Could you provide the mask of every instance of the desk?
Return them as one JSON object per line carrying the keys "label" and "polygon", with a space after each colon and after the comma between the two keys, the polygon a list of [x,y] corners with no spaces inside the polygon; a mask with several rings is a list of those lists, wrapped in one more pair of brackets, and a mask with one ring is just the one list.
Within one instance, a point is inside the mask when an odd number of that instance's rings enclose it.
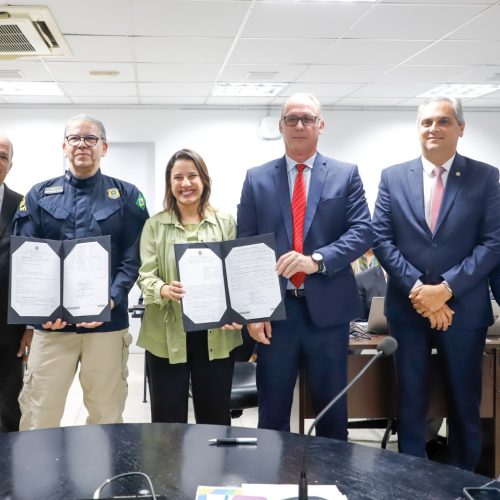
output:
{"label": "desk", "polygon": [[[177,424],[115,424],[111,425],[71,427],[0,434],[0,497],[16,500],[47,500],[91,498],[96,487],[105,479],[124,472],[141,471],[149,475],[157,493],[164,495],[169,499],[192,500],[198,484],[215,485],[238,485],[243,482],[276,483],[294,483],[298,481],[304,444],[309,444],[308,478],[310,483],[336,484],[349,500],[364,499],[382,500],[405,499],[456,499],[464,486],[478,486],[487,482],[488,478],[455,468],[392,452],[328,439],[274,431],[220,426]],[[206,441],[212,437],[257,436],[258,446],[210,447]],[[107,495],[134,493],[144,487],[142,481],[134,478],[114,482],[102,492]]]}
{"label": "desk", "polygon": [[[483,381],[481,411],[483,422],[483,464],[480,472],[493,476],[500,475],[500,396],[496,388],[500,386],[500,369],[496,369],[500,362],[500,337],[488,337],[483,360]],[[392,358],[380,358],[348,393],[348,418],[392,418],[396,416],[396,405],[394,367]],[[437,359],[432,359],[429,410],[429,417],[446,417],[446,411],[443,382],[438,370]],[[303,374],[301,374],[299,385],[299,431],[304,432],[304,418],[315,418]],[[349,381],[367,364],[372,354],[360,353],[362,354],[350,354],[348,360],[348,375]],[[374,349],[384,337],[375,336],[370,339],[350,340],[351,349]]]}

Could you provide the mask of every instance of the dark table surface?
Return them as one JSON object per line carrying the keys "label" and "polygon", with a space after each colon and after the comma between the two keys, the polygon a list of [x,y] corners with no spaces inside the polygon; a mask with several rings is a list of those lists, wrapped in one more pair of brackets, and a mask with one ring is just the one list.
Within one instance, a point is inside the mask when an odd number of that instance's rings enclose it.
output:
{"label": "dark table surface", "polygon": [[[335,484],[350,499],[435,499],[442,500],[460,498],[463,486],[478,486],[488,482],[488,478],[455,468],[389,451],[327,439],[280,432],[234,427],[174,424],[117,424],[109,425],[71,427],[0,434],[0,500],[92,498],[93,492],[105,479],[124,472],[141,471],[149,475],[157,494],[165,495],[169,499],[194,499],[197,485],[239,485],[243,483],[297,483],[300,471],[304,446],[308,445],[308,484]],[[136,493],[147,485],[135,476],[112,483],[103,490],[103,496]],[[258,446],[208,446],[208,438],[258,436]]]}

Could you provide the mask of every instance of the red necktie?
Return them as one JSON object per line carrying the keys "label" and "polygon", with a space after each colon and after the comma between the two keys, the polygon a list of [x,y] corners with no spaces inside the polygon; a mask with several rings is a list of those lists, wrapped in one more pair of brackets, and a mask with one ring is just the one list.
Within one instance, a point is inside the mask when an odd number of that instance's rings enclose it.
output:
{"label": "red necktie", "polygon": [[433,170],[433,174],[435,178],[434,188],[432,193],[431,206],[430,229],[434,233],[439,214],[444,192],[444,184],[442,179],[442,175],[445,170],[443,167],[435,167]]}
{"label": "red necktie", "polygon": [[[303,244],[304,222],[306,210],[306,194],[304,177],[303,172],[306,167],[304,164],[297,164],[296,167],[298,171],[295,181],[292,199],[292,212],[293,234],[293,248],[296,252],[303,253]],[[306,274],[302,272],[298,272],[291,277],[290,279],[296,288],[299,288],[304,282]]]}

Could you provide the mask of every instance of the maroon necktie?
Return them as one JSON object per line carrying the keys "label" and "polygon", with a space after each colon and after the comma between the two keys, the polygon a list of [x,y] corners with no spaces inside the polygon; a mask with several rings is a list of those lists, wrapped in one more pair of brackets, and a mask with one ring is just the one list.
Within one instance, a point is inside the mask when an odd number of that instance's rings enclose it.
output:
{"label": "maroon necktie", "polygon": [[[303,253],[303,244],[304,222],[306,210],[306,194],[304,177],[303,172],[306,167],[304,164],[297,164],[296,167],[298,171],[295,181],[292,199],[292,212],[293,234],[293,248],[296,252]],[[299,288],[304,282],[306,274],[302,272],[298,272],[291,277],[290,279],[296,288]]]}
{"label": "maroon necktie", "polygon": [[442,179],[442,175],[445,170],[443,167],[434,167],[433,172],[435,179],[434,188],[432,194],[431,207],[430,228],[433,234],[434,233],[439,214],[440,209],[442,202],[444,191],[444,184]]}

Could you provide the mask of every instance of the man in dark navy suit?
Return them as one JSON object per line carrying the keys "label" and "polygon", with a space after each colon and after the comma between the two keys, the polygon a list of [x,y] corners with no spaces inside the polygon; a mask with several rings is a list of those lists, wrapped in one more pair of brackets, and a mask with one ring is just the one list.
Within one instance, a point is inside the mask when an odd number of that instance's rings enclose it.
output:
{"label": "man in dark navy suit", "polygon": [[464,157],[456,152],[458,140],[463,134],[465,125],[461,103],[457,98],[433,97],[419,107],[418,124],[422,153],[420,158],[383,170],[373,221],[375,238],[374,252],[389,276],[385,305],[391,333],[397,338],[399,345],[396,357],[399,392],[399,446],[401,452],[425,457],[430,352],[436,346],[447,394],[449,437],[449,460],[451,464],[472,470],[478,462],[481,449],[480,409],[483,353],[486,331],[493,320],[488,288],[488,273],[500,262],[500,201],[499,172],[495,167]]}
{"label": "man in dark navy suit", "polygon": [[25,350],[31,342],[32,330],[25,331],[24,325],[7,325],[7,319],[10,249],[10,237],[12,233],[12,221],[22,196],[7,187],[4,181],[12,166],[13,149],[12,144],[7,137],[0,135],[0,417],[0,431],[19,431],[20,411],[18,401],[18,397],[22,387],[23,369],[22,363]]}
{"label": "man in dark navy suit", "polygon": [[[270,233],[275,235],[278,255],[277,272],[282,278],[287,320],[249,324],[248,331],[257,342],[257,381],[259,400],[259,427],[280,430],[289,430],[293,392],[300,363],[304,364],[315,411],[319,412],[346,384],[349,322],[360,314],[359,299],[351,265],[371,244],[372,237],[369,213],[361,180],[356,166],[325,157],[317,152],[318,138],[325,128],[318,99],[309,94],[295,94],[285,102],[279,124],[284,140],[286,155],[247,172],[238,209],[238,237]],[[345,440],[347,436],[347,408],[345,398],[325,415],[317,427],[317,434]]]}
{"label": "man in dark navy suit", "polygon": [[363,321],[367,321],[369,316],[373,297],[385,297],[387,285],[383,268],[379,265],[365,270],[359,273],[355,276],[357,286],[362,308],[362,314],[360,318]]}

